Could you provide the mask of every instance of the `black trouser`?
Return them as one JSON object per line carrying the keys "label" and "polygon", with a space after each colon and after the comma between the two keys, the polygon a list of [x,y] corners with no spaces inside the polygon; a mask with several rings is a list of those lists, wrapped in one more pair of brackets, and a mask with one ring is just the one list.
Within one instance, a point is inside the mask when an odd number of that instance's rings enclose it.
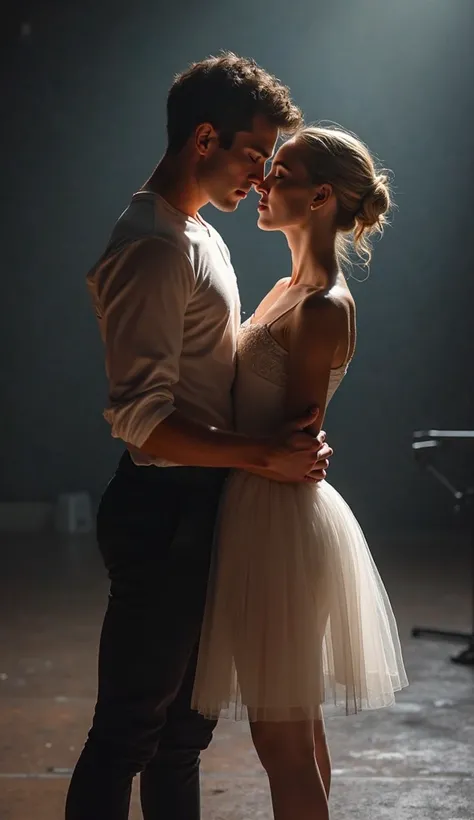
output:
{"label": "black trouser", "polygon": [[126,452],[104,495],[98,513],[98,541],[112,585],[102,631],[99,652],[99,690],[92,728],[73,775],[67,798],[66,820],[127,820],[132,780],[135,774],[141,771],[141,800],[145,820],[198,820],[200,815],[199,772],[200,751],[209,746],[215,724],[190,709],[190,703],[218,503],[227,471],[216,469],[136,467]]}

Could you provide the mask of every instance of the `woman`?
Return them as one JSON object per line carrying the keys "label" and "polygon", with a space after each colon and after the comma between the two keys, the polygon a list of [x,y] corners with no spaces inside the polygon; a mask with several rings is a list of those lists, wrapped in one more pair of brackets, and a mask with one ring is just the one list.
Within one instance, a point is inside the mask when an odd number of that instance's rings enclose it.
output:
{"label": "woman", "polygon": [[[212,718],[231,708],[236,718],[248,713],[255,747],[269,777],[275,820],[323,820],[327,817],[331,767],[320,706],[341,708],[346,714],[392,704],[394,692],[407,685],[395,619],[383,585],[357,521],[341,497],[329,484],[284,484],[244,472],[234,472],[229,479],[221,509],[215,565],[207,603],[192,706]],[[237,428],[251,435],[273,430],[314,404],[321,408],[314,434],[319,431],[327,404],[342,380],[355,349],[355,304],[340,271],[341,255],[351,237],[359,254],[370,260],[369,234],[382,231],[391,200],[385,175],[378,173],[367,147],[350,134],[334,128],[306,127],[279,148],[267,177],[260,186],[259,228],[284,232],[292,254],[292,277],[278,281],[240,332],[235,397]]]}

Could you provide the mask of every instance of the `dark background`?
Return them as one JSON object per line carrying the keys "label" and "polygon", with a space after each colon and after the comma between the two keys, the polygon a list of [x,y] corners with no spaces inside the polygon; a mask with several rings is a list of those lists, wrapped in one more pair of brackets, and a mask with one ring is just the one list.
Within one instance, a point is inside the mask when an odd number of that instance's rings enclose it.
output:
{"label": "dark background", "polygon": [[[251,57],[286,81],[309,120],[330,119],[356,132],[394,173],[397,206],[392,226],[376,249],[368,281],[352,283],[359,315],[359,344],[351,372],[330,408],[325,425],[335,452],[330,478],[369,529],[439,526],[451,516],[450,495],[419,471],[412,459],[411,432],[422,427],[465,428],[474,427],[473,348],[473,102],[472,97],[474,8],[470,0],[360,0],[249,2],[108,2],[102,2],[15,4],[2,24],[2,147],[0,368],[1,372],[0,501],[53,501],[59,492],[86,489],[97,497],[115,465],[121,446],[112,440],[101,414],[106,395],[101,344],[85,288],[85,274],[102,250],[113,223],[159,159],[165,145],[165,101],[173,76],[191,61],[226,48]],[[233,216],[206,209],[205,216],[221,231],[231,250],[241,286],[243,307],[247,314],[276,279],[289,273],[289,258],[283,238],[256,230],[255,194]]]}

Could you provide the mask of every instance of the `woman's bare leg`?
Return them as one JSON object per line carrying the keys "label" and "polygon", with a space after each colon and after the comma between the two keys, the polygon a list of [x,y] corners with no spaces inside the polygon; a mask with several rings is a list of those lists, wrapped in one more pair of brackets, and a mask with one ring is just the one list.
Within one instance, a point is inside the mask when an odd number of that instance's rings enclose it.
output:
{"label": "woman's bare leg", "polygon": [[320,716],[318,720],[314,721],[313,727],[313,731],[315,754],[319,770],[324,786],[327,798],[329,797],[331,782],[331,762],[329,750],[326,736],[322,712],[320,709]]}
{"label": "woman's bare leg", "polygon": [[310,721],[269,722],[257,721],[250,724],[253,741],[261,762],[268,774],[275,820],[329,820],[329,812],[326,791],[316,758],[315,749],[314,723]]}

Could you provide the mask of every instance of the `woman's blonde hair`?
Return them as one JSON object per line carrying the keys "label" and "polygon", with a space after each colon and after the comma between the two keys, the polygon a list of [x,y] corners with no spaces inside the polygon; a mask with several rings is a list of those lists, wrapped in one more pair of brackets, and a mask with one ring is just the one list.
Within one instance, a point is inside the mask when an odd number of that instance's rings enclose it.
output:
{"label": "woman's blonde hair", "polygon": [[301,127],[292,139],[305,147],[303,159],[313,182],[317,184],[327,183],[331,185],[338,203],[337,220],[337,251],[340,262],[347,264],[350,260],[351,245],[366,266],[370,263],[372,251],[370,237],[376,234],[382,234],[387,220],[387,214],[391,206],[391,197],[388,174],[385,170],[377,168],[374,158],[366,145],[353,134],[333,125],[324,127],[320,124]]}

